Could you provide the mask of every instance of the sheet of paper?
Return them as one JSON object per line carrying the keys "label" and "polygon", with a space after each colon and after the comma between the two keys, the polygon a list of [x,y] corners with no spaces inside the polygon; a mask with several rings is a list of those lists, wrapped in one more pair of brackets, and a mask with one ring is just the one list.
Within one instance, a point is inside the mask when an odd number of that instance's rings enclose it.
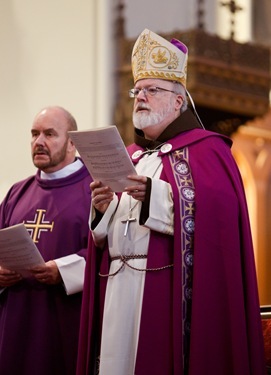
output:
{"label": "sheet of paper", "polygon": [[0,265],[4,268],[17,271],[23,275],[23,276],[27,276],[29,274],[28,269],[32,267],[37,265],[41,265],[45,264],[45,263],[39,251],[33,241],[23,223],[6,228],[0,230]]}
{"label": "sheet of paper", "polygon": [[116,126],[112,125],[113,126],[102,127],[84,131],[70,131],[69,134],[91,175],[94,180],[100,180],[104,186],[110,186],[113,191],[118,192],[122,192],[126,186],[134,184],[135,183],[127,179],[127,176],[133,174],[137,174],[122,139]]}

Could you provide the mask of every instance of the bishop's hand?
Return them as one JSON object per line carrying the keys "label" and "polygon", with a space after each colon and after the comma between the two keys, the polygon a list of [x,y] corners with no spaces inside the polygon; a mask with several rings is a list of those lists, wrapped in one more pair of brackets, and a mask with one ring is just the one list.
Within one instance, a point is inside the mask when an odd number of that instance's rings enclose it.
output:
{"label": "bishop's hand", "polygon": [[114,196],[114,192],[107,186],[103,186],[101,182],[99,181],[94,181],[90,184],[90,188],[92,192],[92,206],[101,213],[104,214],[108,207]]}
{"label": "bishop's hand", "polygon": [[145,199],[146,195],[147,177],[145,176],[134,175],[129,175],[127,178],[135,183],[131,186],[125,188],[125,192],[129,195],[133,197],[135,199],[143,202]]}

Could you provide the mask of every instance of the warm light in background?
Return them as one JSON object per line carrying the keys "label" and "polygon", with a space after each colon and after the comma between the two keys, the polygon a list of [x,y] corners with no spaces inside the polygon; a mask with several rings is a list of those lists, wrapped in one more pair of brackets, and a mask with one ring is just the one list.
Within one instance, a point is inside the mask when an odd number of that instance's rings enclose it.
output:
{"label": "warm light in background", "polygon": [[[237,9],[234,14],[230,12],[229,5],[221,5],[224,4],[229,4],[231,0],[219,0],[217,3],[217,31],[219,36],[226,39],[229,39],[231,32],[231,28],[233,28],[235,35],[234,39],[238,42],[246,42],[251,41],[252,35],[252,7],[251,0],[236,0],[235,2]],[[239,11],[238,8],[242,8]],[[234,22],[234,25],[231,23]]]}

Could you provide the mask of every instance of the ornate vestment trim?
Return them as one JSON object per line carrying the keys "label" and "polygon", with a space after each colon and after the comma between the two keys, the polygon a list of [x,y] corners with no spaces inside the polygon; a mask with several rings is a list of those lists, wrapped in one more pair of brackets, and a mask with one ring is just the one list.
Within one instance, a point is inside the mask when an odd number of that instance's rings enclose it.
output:
{"label": "ornate vestment trim", "polygon": [[179,193],[180,205],[181,237],[181,242],[180,246],[182,255],[182,310],[183,354],[184,374],[187,374],[189,357],[190,333],[191,314],[192,300],[192,284],[193,262],[194,235],[195,223],[194,219],[195,209],[195,189],[189,162],[189,152],[187,147],[176,151],[169,155],[169,158],[171,165],[176,185]]}

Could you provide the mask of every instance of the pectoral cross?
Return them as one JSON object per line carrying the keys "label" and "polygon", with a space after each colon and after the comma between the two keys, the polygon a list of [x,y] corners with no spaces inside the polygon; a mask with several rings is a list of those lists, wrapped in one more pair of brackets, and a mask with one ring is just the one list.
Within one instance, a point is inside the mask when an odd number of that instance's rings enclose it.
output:
{"label": "pectoral cross", "polygon": [[125,224],[124,234],[125,238],[127,235],[129,226],[131,222],[135,222],[136,220],[136,218],[131,216],[131,211],[129,211],[129,214],[127,219],[122,221],[121,222]]}

